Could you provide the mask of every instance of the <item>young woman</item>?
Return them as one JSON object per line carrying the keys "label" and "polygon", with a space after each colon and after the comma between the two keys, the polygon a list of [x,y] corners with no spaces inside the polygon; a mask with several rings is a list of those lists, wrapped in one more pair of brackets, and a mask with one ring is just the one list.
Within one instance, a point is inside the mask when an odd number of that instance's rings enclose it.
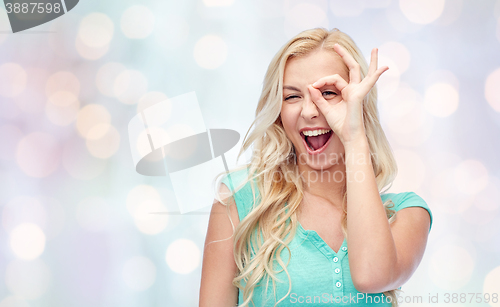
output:
{"label": "young woman", "polygon": [[262,94],[257,107],[253,131],[245,137],[240,155],[253,145],[252,162],[224,177],[212,209],[205,245],[200,292],[200,306],[318,306],[333,305],[356,306],[397,306],[396,292],[412,276],[422,259],[432,221],[432,215],[425,201],[413,192],[385,193],[397,174],[397,167],[389,145],[378,119],[376,81],[388,67],[377,68],[377,49],[373,49],[369,68],[358,48],[350,37],[336,29],[330,31],[319,28],[302,32],[285,44],[273,59],[266,74]]}

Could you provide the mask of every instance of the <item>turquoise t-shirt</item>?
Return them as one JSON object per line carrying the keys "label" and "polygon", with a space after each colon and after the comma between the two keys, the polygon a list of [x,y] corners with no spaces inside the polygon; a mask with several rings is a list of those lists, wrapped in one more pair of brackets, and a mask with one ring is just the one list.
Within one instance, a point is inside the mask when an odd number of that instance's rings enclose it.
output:
{"label": "turquoise t-shirt", "polygon": [[[329,305],[352,306],[385,306],[390,307],[391,304],[383,293],[362,293],[356,290],[351,279],[348,255],[347,243],[345,239],[338,252],[333,251],[314,230],[306,230],[298,223],[296,234],[289,245],[292,257],[287,267],[292,283],[292,287],[289,295],[276,306],[322,306]],[[267,278],[261,280],[254,290],[253,301],[256,307],[265,306],[273,306],[279,300],[286,295],[289,289],[289,280],[284,270],[275,275],[282,283],[276,283],[276,296],[273,296],[273,290],[272,279],[269,280],[269,286],[267,296],[268,301],[264,301]],[[390,198],[395,205],[392,209],[396,211],[409,207],[424,207],[430,215],[432,228],[432,213],[424,200],[413,192],[404,192],[397,194],[393,193],[381,194],[382,203]],[[234,196],[240,221],[252,210],[253,197],[251,185],[248,183],[236,192]],[[224,177],[222,181],[233,192],[247,176],[247,170],[243,169]],[[286,248],[281,253],[281,258],[286,266],[290,254]],[[238,306],[243,302],[243,292],[239,291]],[[275,269],[281,269],[277,261],[274,261]],[[257,198],[259,194],[255,185]]]}

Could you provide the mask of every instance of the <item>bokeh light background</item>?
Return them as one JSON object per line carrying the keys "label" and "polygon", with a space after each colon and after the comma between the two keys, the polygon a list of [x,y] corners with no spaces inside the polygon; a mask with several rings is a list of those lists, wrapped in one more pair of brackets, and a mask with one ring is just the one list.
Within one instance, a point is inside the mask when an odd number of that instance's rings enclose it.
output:
{"label": "bokeh light background", "polygon": [[[267,64],[285,41],[304,29],[320,26],[329,28],[337,27],[352,36],[367,57],[372,47],[380,47],[380,65],[391,66],[379,82],[381,121],[397,158],[400,173],[390,192],[414,191],[428,201],[435,218],[425,255],[413,278],[403,286],[404,296],[422,296],[425,304],[409,304],[405,306],[476,306],[485,304],[467,303],[443,304],[444,293],[500,293],[500,136],[500,1],[431,0],[311,1],[285,0],[122,1],[83,1],[66,15],[33,29],[12,35],[4,6],[0,10],[0,307],[53,306],[91,307],[162,306],[198,306],[203,247],[211,204],[197,214],[175,215],[153,215],[151,211],[179,211],[168,177],[146,177],[135,173],[129,146],[144,147],[139,140],[129,142],[127,124],[138,111],[166,98],[196,91],[207,128],[232,128],[244,135],[252,121]],[[229,164],[234,166],[239,143],[227,156]],[[440,304],[427,304],[428,294],[439,294]]]}

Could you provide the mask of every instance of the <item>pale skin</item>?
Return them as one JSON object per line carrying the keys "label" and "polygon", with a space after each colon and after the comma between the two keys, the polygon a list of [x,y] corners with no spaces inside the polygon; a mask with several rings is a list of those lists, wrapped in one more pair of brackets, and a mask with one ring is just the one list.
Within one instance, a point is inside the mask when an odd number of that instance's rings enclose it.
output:
{"label": "pale skin", "polygon": [[[341,46],[335,45],[335,51],[317,50],[305,56],[288,60],[284,76],[283,103],[281,116],[285,132],[294,145],[297,154],[306,158],[298,163],[299,171],[307,176],[322,174],[331,179],[312,182],[306,187],[298,216],[299,221],[305,229],[314,229],[334,251],[338,251],[344,239],[340,226],[342,210],[341,205],[342,200],[341,189],[346,181],[348,197],[347,206],[348,215],[347,230],[349,234],[348,246],[350,269],[354,285],[359,292],[378,293],[399,288],[411,277],[421,261],[425,249],[431,219],[425,209],[417,207],[406,208],[399,211],[396,221],[389,225],[376,183],[362,116],[363,99],[387,67],[377,68],[377,48],[372,51],[369,72],[362,80],[359,66],[349,53]],[[199,306],[236,306],[238,301],[238,289],[231,283],[237,272],[233,252],[233,230],[224,206],[215,200],[211,213],[204,250]],[[304,127],[330,127],[334,133],[322,157],[308,155],[298,130]],[[239,222],[238,213],[233,199],[227,199],[230,203],[230,214],[235,228]],[[325,159],[324,156],[344,156],[346,161]],[[335,171],[345,174],[344,180],[339,181],[334,178]],[[221,195],[229,195],[229,189],[221,184]],[[364,180],[354,180],[355,173],[364,173]],[[359,163],[359,155],[367,157],[366,163]],[[214,240],[226,240],[210,244]]]}

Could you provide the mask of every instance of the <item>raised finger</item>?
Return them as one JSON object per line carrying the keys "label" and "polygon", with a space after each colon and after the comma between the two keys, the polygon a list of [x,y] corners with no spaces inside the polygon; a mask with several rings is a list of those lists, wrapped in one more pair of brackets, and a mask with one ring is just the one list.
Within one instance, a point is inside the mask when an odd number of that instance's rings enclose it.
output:
{"label": "raised finger", "polygon": [[313,84],[312,85],[313,87],[318,89],[326,85],[333,85],[340,91],[342,91],[348,84],[339,74],[335,74],[335,75],[328,76],[321,78],[318,80]]}
{"label": "raised finger", "polygon": [[377,70],[378,64],[378,49],[374,47],[371,53],[371,57],[370,64],[369,68],[368,75],[374,74]]}
{"label": "raised finger", "polygon": [[352,56],[352,55],[347,52],[347,50],[338,44],[335,44],[334,47],[335,51],[341,56],[349,70],[349,76],[350,78],[349,83],[353,82],[357,83],[361,82],[361,79],[360,66],[355,60]]}

